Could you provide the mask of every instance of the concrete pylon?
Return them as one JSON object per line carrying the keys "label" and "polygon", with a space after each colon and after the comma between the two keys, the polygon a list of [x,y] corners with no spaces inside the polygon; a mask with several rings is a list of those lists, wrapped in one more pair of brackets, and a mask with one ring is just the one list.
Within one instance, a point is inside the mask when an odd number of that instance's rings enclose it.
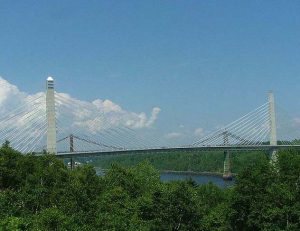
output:
{"label": "concrete pylon", "polygon": [[53,154],[57,154],[56,139],[56,125],[55,106],[54,86],[54,80],[51,76],[47,78],[46,87],[46,105],[47,125],[47,152]]}
{"label": "concrete pylon", "polygon": [[275,106],[274,94],[271,90],[269,93],[269,111],[270,129],[270,145],[274,146],[277,145],[277,141],[276,124]]}
{"label": "concrete pylon", "polygon": [[[275,105],[274,95],[272,91],[270,91],[268,95],[269,106],[269,110],[270,132],[270,146],[277,146],[277,139],[276,122]],[[270,156],[272,161],[276,161],[277,158],[276,157],[277,150],[276,148],[272,148],[270,151]]]}

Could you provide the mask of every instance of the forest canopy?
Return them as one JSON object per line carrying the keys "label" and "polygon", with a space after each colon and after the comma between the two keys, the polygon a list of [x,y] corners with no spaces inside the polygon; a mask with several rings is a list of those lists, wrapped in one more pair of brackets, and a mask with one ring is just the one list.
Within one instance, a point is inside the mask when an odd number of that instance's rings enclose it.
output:
{"label": "forest canopy", "polygon": [[188,231],[235,230],[300,230],[300,154],[294,150],[282,151],[278,153],[278,159],[276,163],[270,163],[269,159],[263,155],[255,159],[240,172],[233,187],[225,189],[220,188],[211,183],[204,185],[198,185],[191,180],[170,182],[161,182],[159,172],[148,162],[142,162],[132,167],[124,167],[115,164],[111,166],[104,176],[97,176],[93,166],[84,165],[73,170],[68,169],[61,160],[52,155],[35,156],[31,155],[22,155],[8,146],[4,145],[0,150],[0,230],[127,230],[184,230]]}

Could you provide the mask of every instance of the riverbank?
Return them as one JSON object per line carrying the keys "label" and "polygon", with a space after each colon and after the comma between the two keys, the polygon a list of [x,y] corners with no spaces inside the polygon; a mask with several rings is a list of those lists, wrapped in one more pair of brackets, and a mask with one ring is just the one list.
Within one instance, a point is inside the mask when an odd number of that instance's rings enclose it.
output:
{"label": "riverbank", "polygon": [[209,176],[222,177],[223,175],[222,173],[216,172],[204,172],[188,171],[183,171],[167,170],[161,170],[160,173],[164,173],[181,174],[185,174],[196,175]]}
{"label": "riverbank", "polygon": [[[159,172],[163,174],[169,174],[167,173],[174,174],[178,174],[178,175],[182,174],[189,175],[202,176],[206,176],[221,177],[221,178],[223,177],[223,173],[217,172],[206,172],[188,171],[184,171],[166,170],[160,170]],[[103,169],[99,167],[95,167],[96,171],[97,169],[103,172],[105,172],[109,170],[110,169]],[[237,175],[236,173],[232,173],[233,177],[236,177]]]}
{"label": "riverbank", "polygon": [[[165,174],[165,173],[178,174],[200,175],[204,176],[208,176],[221,177],[221,178],[223,177],[223,173],[217,172],[205,172],[189,171],[184,171],[168,170],[159,170],[159,172]],[[100,167],[93,167],[97,170],[101,170],[99,171],[105,172],[109,170],[110,169],[106,169],[108,168],[103,169]],[[232,173],[233,177],[236,177],[237,175],[236,173]]]}

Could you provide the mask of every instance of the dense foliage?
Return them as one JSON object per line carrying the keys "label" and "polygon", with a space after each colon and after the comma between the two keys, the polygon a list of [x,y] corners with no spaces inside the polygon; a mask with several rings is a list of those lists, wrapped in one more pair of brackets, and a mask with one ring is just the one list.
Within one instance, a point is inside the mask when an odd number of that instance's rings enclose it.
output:
{"label": "dense foliage", "polygon": [[126,168],[119,165],[113,165],[105,176],[97,176],[92,166],[85,165],[72,171],[66,168],[62,161],[51,155],[46,155],[38,157],[31,155],[23,156],[6,145],[0,149],[0,230],[115,230],[119,231],[154,230],[167,230],[206,231],[217,230],[221,231],[232,230],[242,231],[251,230],[300,230],[300,155],[294,151],[287,151],[280,153],[276,164],[271,164],[265,156],[260,156],[243,170],[239,175],[234,188],[222,189],[212,184],[198,186],[192,181],[187,181],[164,183],[160,181],[159,174],[151,164],[144,162],[130,168]]}
{"label": "dense foliage", "polygon": [[[184,171],[205,172],[223,173],[224,152],[220,151],[207,151],[179,152],[173,151],[171,152],[152,153],[142,154],[136,154],[113,156],[104,156],[92,158],[83,158],[79,160],[80,162],[91,161],[90,163],[97,167],[108,169],[111,165],[116,163],[121,165],[125,167],[129,167],[134,166],[142,161],[146,161],[150,163],[158,170]],[[256,151],[242,152],[235,151],[231,152],[232,162],[232,173],[239,173],[246,166],[250,163],[264,156],[268,155],[268,153],[261,151]]]}

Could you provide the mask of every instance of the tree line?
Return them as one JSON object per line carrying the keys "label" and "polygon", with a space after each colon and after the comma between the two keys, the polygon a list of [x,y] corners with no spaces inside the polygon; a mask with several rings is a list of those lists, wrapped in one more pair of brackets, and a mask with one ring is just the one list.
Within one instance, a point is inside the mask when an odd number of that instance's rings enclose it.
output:
{"label": "tree line", "polygon": [[[206,172],[223,173],[224,157],[224,151],[191,151],[187,152],[177,151],[168,151],[170,152],[152,153],[143,153],[137,154],[133,153],[126,155],[103,156],[92,158],[79,158],[78,161],[83,162],[89,162],[96,167],[107,169],[113,164],[117,163],[125,167],[131,167],[143,161],[147,161],[157,169],[163,171],[169,170],[174,171],[183,171]],[[230,151],[231,159],[231,167],[233,173],[239,173],[247,165],[256,160],[269,155],[267,151]]]}
{"label": "tree line", "polygon": [[261,155],[250,163],[240,172],[233,187],[224,189],[218,187],[213,184],[198,185],[191,180],[170,182],[161,182],[159,172],[148,162],[142,162],[132,167],[123,167],[119,165],[113,164],[104,176],[98,176],[92,166],[84,165],[73,170],[68,169],[61,160],[52,155],[35,156],[31,155],[22,155],[5,144],[0,150],[0,230],[87,230],[148,231],[152,230],[163,231],[167,230],[206,231],[216,230],[223,231],[235,230],[239,231],[266,230],[300,230],[300,154],[294,150],[283,151],[279,153],[277,162],[272,164],[266,156]]}

